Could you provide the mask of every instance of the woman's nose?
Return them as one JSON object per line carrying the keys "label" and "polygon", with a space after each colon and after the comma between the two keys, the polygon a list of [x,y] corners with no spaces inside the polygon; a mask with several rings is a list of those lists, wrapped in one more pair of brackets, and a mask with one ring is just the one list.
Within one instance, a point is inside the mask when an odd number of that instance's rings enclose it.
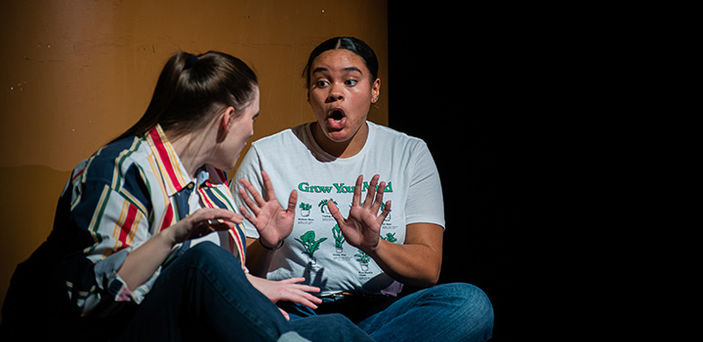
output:
{"label": "woman's nose", "polygon": [[328,103],[342,100],[344,97],[342,91],[336,86],[331,87],[331,88],[327,98]]}

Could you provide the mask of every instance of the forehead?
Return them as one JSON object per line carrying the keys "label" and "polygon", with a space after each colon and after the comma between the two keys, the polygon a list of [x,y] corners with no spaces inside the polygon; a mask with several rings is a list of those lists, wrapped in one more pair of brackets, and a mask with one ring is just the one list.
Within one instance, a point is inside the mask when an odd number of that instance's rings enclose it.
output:
{"label": "forehead", "polygon": [[366,66],[365,62],[362,57],[351,51],[346,49],[335,49],[333,50],[328,50],[322,53],[313,60],[311,67],[312,72],[321,71],[320,69],[326,69],[327,71],[338,72],[344,71],[350,68],[356,68],[362,71],[363,74],[369,74],[368,68]]}
{"label": "forehead", "polygon": [[247,105],[246,106],[247,109],[253,111],[254,113],[259,112],[260,108],[260,90],[258,86],[254,86],[253,91],[253,95],[251,99]]}
{"label": "forehead", "polygon": [[257,111],[258,111],[260,103],[260,90],[258,86],[255,86],[254,91],[254,101]]}

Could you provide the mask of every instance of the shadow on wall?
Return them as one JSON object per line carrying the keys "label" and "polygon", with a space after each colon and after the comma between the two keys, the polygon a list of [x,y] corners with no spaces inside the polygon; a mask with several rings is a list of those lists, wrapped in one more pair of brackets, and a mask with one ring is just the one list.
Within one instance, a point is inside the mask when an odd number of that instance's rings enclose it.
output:
{"label": "shadow on wall", "polygon": [[3,226],[0,230],[0,249],[1,253],[0,264],[0,307],[4,301],[11,276],[17,264],[27,259],[31,254],[48,236],[51,231],[57,202],[63,188],[70,175],[70,171],[60,171],[43,166],[21,166],[17,167],[0,167],[0,189],[5,190],[0,200],[0,216],[3,222]]}

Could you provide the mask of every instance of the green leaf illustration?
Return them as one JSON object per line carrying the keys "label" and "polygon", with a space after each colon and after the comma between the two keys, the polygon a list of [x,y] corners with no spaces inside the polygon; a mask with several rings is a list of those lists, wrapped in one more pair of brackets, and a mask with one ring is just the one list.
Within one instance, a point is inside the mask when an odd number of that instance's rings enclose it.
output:
{"label": "green leaf illustration", "polygon": [[335,247],[340,248],[341,248],[345,240],[338,225],[336,224],[332,229],[334,240],[335,238]]}
{"label": "green leaf illustration", "polygon": [[318,250],[320,244],[328,238],[322,238],[316,241],[315,238],[315,233],[312,229],[300,236],[300,240],[299,238],[293,238],[298,242],[302,244],[305,250],[305,253],[312,257],[313,257],[314,252]]}
{"label": "green leaf illustration", "polygon": [[385,237],[381,236],[381,239],[383,239],[390,242],[394,243],[398,240],[397,239],[395,236],[396,233],[387,233]]}
{"label": "green leaf illustration", "polygon": [[361,263],[367,263],[370,261],[370,257],[365,253],[361,250],[360,249],[358,250],[359,254],[355,254],[356,257],[359,257],[355,260]]}

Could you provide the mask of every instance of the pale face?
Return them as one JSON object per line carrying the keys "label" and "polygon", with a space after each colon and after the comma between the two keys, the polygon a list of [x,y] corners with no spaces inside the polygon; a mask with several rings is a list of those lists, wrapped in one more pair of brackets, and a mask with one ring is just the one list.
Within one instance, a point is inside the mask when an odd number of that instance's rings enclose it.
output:
{"label": "pale face", "polygon": [[371,105],[379,95],[380,80],[371,80],[371,75],[362,58],[353,52],[345,49],[327,50],[315,58],[311,65],[309,97],[309,102],[317,121],[319,129],[326,139],[333,143],[349,142],[364,125]]}
{"label": "pale face", "polygon": [[219,144],[213,161],[212,162],[215,167],[222,170],[231,170],[235,165],[243,148],[247,142],[254,134],[254,130],[253,126],[255,117],[258,116],[260,108],[260,94],[258,86],[254,88],[254,95],[252,100],[241,111],[241,113],[233,113],[228,124],[229,130],[224,140]]}

